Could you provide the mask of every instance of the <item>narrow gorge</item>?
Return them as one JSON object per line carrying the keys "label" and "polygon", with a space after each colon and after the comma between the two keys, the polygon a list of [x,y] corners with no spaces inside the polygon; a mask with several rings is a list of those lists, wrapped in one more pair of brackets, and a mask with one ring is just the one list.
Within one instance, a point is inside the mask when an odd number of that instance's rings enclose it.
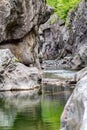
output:
{"label": "narrow gorge", "polygon": [[[46,0],[1,0],[0,3],[0,130],[63,130],[87,130],[87,93],[87,53],[86,55],[87,47],[87,0],[82,0],[73,8],[67,12],[67,16],[65,20],[60,18],[55,11],[55,9],[48,4]],[[56,10],[61,9],[57,7]]]}

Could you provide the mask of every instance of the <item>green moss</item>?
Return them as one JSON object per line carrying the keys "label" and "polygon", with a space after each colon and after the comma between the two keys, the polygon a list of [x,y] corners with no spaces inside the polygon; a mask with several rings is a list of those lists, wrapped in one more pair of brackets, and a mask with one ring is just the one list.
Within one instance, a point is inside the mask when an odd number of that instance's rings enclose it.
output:
{"label": "green moss", "polygon": [[66,24],[67,28],[69,28],[70,30],[71,26],[71,23],[69,22],[67,23]]}

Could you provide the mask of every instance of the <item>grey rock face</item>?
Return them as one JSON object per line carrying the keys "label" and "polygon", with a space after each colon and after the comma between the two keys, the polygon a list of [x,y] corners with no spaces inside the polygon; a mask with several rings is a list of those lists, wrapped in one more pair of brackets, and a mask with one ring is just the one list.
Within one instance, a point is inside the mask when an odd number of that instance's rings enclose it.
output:
{"label": "grey rock face", "polygon": [[10,50],[6,49],[2,49],[4,50],[0,50],[0,91],[9,90],[27,90],[31,89],[38,88],[39,91],[40,87],[39,81],[41,78],[41,77],[40,73],[37,68],[33,67],[27,67],[24,65],[18,62],[16,58],[13,55]]}
{"label": "grey rock face", "polygon": [[50,16],[50,11],[46,5],[46,1],[44,0],[1,0],[0,3],[0,48],[9,48],[19,60],[25,64],[29,65],[30,64],[34,64],[35,62],[35,56],[34,49],[36,45],[36,38],[38,31],[38,29],[39,25],[47,21]]}
{"label": "grey rock face", "polygon": [[[44,36],[43,34],[44,39],[43,50],[44,50],[43,53],[45,57],[45,59],[49,60],[53,60],[57,58],[57,62],[59,61],[58,67],[59,66],[64,66],[62,67],[63,69],[65,65],[67,68],[78,69],[82,69],[80,68],[86,67],[87,63],[86,64],[87,56],[86,52],[87,44],[87,1],[83,0],[82,0],[80,4],[74,9],[69,12],[67,19],[65,24],[59,21],[58,22],[52,25],[50,25],[49,21],[47,26],[46,27],[47,22],[45,25],[41,25],[41,27],[44,27],[43,31]],[[62,62],[63,60],[65,64],[62,63],[60,59],[62,59]],[[70,59],[68,63],[67,58],[67,56],[69,60]],[[69,64],[70,61],[70,66]]]}
{"label": "grey rock face", "polygon": [[10,0],[4,0],[6,1],[1,0],[0,3],[0,32],[1,32],[0,35],[1,35],[0,38],[0,42],[4,40],[14,39],[18,39],[23,38],[26,34],[30,32],[33,27],[38,25],[38,23],[41,24],[42,20],[40,23],[39,21],[41,20],[40,17],[45,15],[47,8],[45,4],[45,0],[41,1],[43,0],[36,0],[38,1],[32,0],[20,0],[22,1],[18,0],[14,0],[8,1]]}
{"label": "grey rock face", "polygon": [[48,60],[52,60],[57,58],[60,54],[61,46],[61,40],[60,42],[61,37],[60,39],[61,34],[61,30],[62,30],[64,26],[64,22],[57,17],[56,14],[53,14],[48,21],[44,24],[40,26],[39,33],[40,42],[42,47],[42,51],[41,49],[43,55],[43,59]]}
{"label": "grey rock face", "polygon": [[63,113],[61,119],[61,129],[59,130],[86,130],[87,128],[87,67],[81,70],[81,71],[77,73],[76,78],[77,82],[78,81],[76,85],[76,87],[74,91],[71,96],[66,105]]}
{"label": "grey rock face", "polygon": [[83,46],[81,46],[78,50],[78,51],[75,55],[72,61],[73,65],[72,67],[75,68],[79,68],[79,69],[83,68],[87,66],[87,43],[84,43]]}
{"label": "grey rock face", "polygon": [[76,74],[76,80],[77,82],[76,87],[66,105],[64,109],[64,111],[61,118],[61,126],[60,130],[86,130],[87,128],[87,23],[87,2],[86,0],[82,0],[82,1],[79,5],[77,9],[72,12],[69,16],[70,16],[69,21],[67,21],[65,29],[65,34],[63,38],[64,38],[66,47],[66,51],[68,51],[67,46],[69,45],[73,48],[71,49],[72,61],[72,68],[76,69],[80,69],[83,68],[85,69],[83,69]]}
{"label": "grey rock face", "polygon": [[[86,66],[87,65],[86,62],[87,57],[86,54],[86,50],[87,46],[86,48],[87,38],[87,9],[86,4],[87,6],[87,1],[83,0],[82,1],[77,8],[76,7],[73,11],[69,12],[65,27],[64,26],[63,33],[63,40],[65,47],[65,49],[68,55],[69,53],[71,54],[73,58],[72,60],[73,64],[72,63],[72,68],[79,69],[80,69]],[[78,61],[78,62],[76,61],[77,59]]]}

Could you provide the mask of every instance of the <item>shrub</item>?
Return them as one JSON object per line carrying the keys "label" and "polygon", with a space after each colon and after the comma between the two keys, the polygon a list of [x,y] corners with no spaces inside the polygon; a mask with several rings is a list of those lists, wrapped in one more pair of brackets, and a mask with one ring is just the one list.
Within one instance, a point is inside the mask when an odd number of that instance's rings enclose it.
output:
{"label": "shrub", "polygon": [[81,0],[47,0],[47,4],[54,7],[55,11],[58,16],[59,17],[63,20],[65,21],[67,16],[67,14],[69,11],[71,9],[77,6],[80,1]]}

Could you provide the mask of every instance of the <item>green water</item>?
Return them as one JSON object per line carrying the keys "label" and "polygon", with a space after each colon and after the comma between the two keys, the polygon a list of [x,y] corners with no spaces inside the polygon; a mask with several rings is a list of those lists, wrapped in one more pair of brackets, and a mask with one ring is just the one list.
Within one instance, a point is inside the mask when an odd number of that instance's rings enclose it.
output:
{"label": "green water", "polygon": [[0,130],[59,130],[60,124],[60,117],[63,110],[65,104],[67,100],[71,93],[66,89],[61,89],[57,91],[54,92],[51,86],[47,87],[50,88],[50,92],[48,93],[44,93],[43,91],[43,95],[40,96],[31,92],[23,91],[25,92],[1,92],[0,95]]}

